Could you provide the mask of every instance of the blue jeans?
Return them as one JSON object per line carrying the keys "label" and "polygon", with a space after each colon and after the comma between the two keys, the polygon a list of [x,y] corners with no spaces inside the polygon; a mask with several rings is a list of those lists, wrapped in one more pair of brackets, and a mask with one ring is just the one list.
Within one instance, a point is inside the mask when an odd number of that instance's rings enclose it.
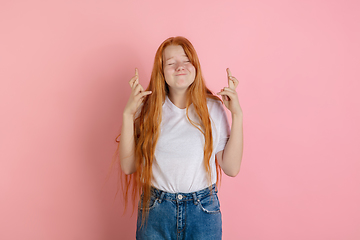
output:
{"label": "blue jeans", "polygon": [[218,199],[216,185],[214,184],[211,189],[207,188],[193,193],[168,193],[155,188],[151,188],[151,196],[149,208],[149,214],[147,220],[142,225],[142,216],[143,210],[140,200],[139,206],[137,222],[136,239],[141,240],[156,240],[160,239],[173,240],[185,240],[192,239],[200,240],[204,239],[209,240],[218,240],[222,238],[222,223],[219,200]]}

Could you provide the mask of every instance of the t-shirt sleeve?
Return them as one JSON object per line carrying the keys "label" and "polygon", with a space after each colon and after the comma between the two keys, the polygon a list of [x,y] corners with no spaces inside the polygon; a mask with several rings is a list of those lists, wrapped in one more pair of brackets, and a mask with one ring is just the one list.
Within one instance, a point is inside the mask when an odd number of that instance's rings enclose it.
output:
{"label": "t-shirt sleeve", "polygon": [[225,110],[222,104],[221,105],[220,101],[216,109],[217,111],[216,115],[219,117],[219,124],[217,127],[219,130],[219,141],[217,145],[215,150],[215,154],[223,150],[224,150],[226,144],[229,138],[230,134],[230,128]]}

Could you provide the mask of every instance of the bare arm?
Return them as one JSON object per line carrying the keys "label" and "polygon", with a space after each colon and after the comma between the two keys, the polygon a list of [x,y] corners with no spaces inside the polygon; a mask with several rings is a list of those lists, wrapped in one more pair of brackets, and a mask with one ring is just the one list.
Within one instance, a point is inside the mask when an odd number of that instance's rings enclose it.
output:
{"label": "bare arm", "polygon": [[151,93],[151,91],[144,91],[143,87],[139,83],[138,71],[136,68],[135,72],[135,76],[131,79],[129,83],[131,87],[131,94],[123,113],[123,120],[120,139],[119,145],[120,157],[120,163],[122,171],[126,174],[131,174],[136,171],[135,160],[135,150],[134,127],[134,116],[143,99],[143,97]]}
{"label": "bare arm", "polygon": [[242,159],[243,151],[243,131],[242,116],[232,116],[232,123],[230,136],[224,150],[217,153],[216,155],[218,162],[226,175],[234,177],[239,173]]}
{"label": "bare arm", "polygon": [[135,148],[134,133],[134,116],[132,115],[128,115],[124,113],[123,116],[123,120],[122,125],[119,145],[120,161],[122,171],[126,174],[131,174],[135,172],[136,171],[135,162],[135,156],[134,152]]}
{"label": "bare arm", "polygon": [[227,69],[228,75],[229,87],[226,87],[218,94],[222,96],[223,101],[226,107],[231,111],[232,115],[232,123],[230,135],[229,139],[226,145],[224,150],[217,153],[216,156],[219,164],[223,170],[225,174],[234,177],[239,173],[242,159],[243,151],[243,114],[239,102],[236,90],[235,90],[238,84],[238,80],[232,76],[230,71],[231,70]]}

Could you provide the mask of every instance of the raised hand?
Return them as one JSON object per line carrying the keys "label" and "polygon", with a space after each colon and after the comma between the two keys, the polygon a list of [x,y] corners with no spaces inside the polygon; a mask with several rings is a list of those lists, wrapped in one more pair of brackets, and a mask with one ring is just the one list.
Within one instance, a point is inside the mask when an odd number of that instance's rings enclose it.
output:
{"label": "raised hand", "polygon": [[225,70],[227,71],[228,83],[228,87],[224,87],[219,93],[216,94],[221,95],[221,96],[225,106],[230,110],[232,114],[238,115],[242,115],[242,110],[239,102],[238,97],[236,90],[237,85],[238,87],[239,82],[231,73],[229,67]]}
{"label": "raised hand", "polygon": [[129,84],[131,88],[131,94],[127,103],[124,110],[123,114],[129,115],[133,116],[136,112],[141,103],[142,103],[144,96],[148,95],[152,93],[151,91],[144,91],[143,87],[140,85],[139,80],[138,70],[136,67],[135,72],[135,76],[130,79]]}

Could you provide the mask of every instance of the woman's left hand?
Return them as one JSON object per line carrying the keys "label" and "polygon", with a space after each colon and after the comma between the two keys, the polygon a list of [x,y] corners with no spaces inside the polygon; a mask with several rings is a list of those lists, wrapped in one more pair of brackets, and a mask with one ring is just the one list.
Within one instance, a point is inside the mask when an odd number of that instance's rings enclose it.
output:
{"label": "woman's left hand", "polygon": [[227,71],[228,79],[228,87],[224,87],[219,93],[216,94],[221,95],[223,101],[226,107],[230,110],[233,115],[242,115],[242,110],[239,102],[238,97],[236,90],[237,85],[238,87],[239,82],[231,73],[229,67],[225,70]]}

